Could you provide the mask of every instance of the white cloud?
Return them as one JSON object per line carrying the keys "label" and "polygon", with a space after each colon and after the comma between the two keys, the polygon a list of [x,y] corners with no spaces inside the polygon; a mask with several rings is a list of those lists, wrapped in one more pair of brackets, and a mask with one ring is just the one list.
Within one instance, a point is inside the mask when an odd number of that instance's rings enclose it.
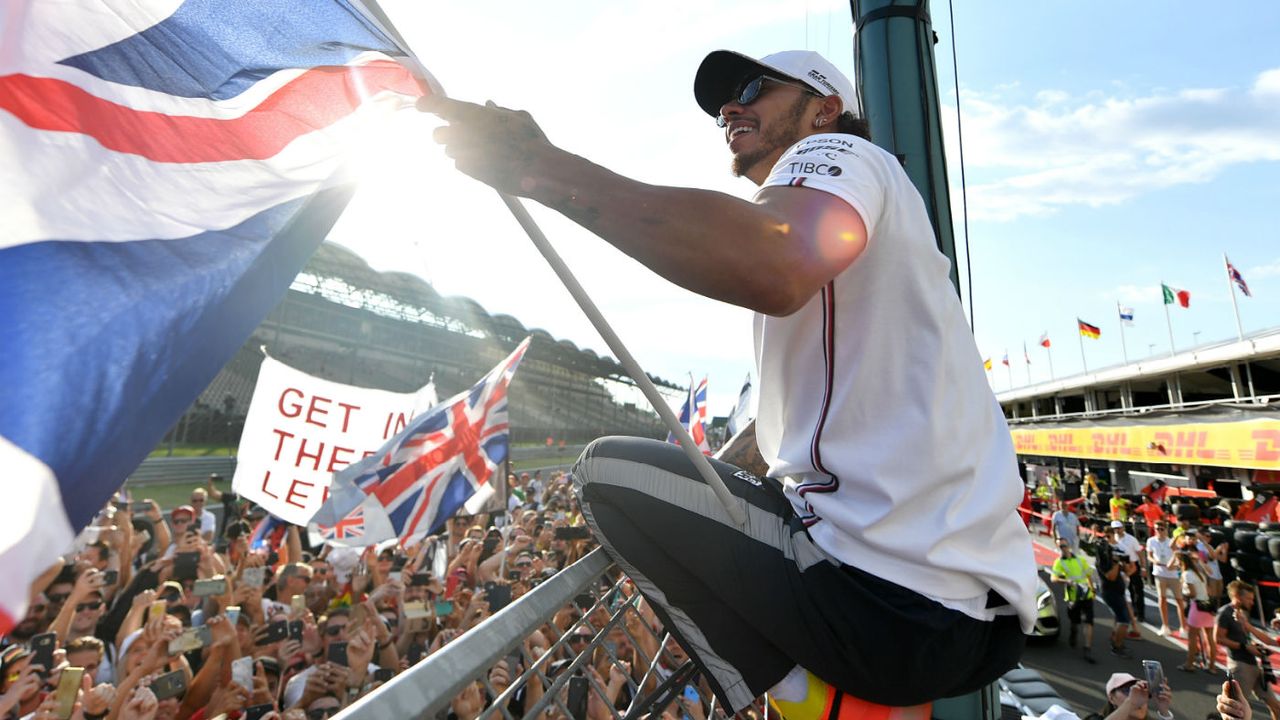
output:
{"label": "white cloud", "polygon": [[[1096,91],[1077,98],[1058,90],[1039,90],[1030,102],[1006,102],[1004,91],[978,92],[962,91],[965,162],[972,181],[968,189],[970,217],[977,220],[1008,221],[1023,216],[1048,215],[1073,206],[1097,207],[1121,203],[1148,192],[1178,185],[1209,182],[1231,165],[1280,160],[1280,68],[1261,73],[1249,88],[1190,88],[1132,96],[1105,96]],[[948,147],[957,147],[953,122]],[[944,110],[954,119],[954,106]]]}
{"label": "white cloud", "polygon": [[[1267,278],[1280,276],[1280,259],[1268,264],[1253,267],[1247,270],[1245,276],[1246,282],[1257,278]],[[1280,73],[1276,76],[1280,79]]]}

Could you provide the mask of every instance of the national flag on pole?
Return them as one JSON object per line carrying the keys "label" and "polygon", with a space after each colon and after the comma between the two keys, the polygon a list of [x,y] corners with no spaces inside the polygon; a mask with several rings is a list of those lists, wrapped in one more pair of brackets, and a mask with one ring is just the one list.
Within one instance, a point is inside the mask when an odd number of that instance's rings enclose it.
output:
{"label": "national flag on pole", "polygon": [[1173,288],[1163,283],[1161,285],[1164,304],[1168,305],[1173,304],[1177,304],[1184,308],[1189,308],[1190,298],[1190,293],[1186,290]]}
{"label": "national flag on pole", "polygon": [[1127,326],[1134,326],[1134,309],[1130,307],[1119,307],[1119,318],[1122,323]]}
{"label": "national flag on pole", "polygon": [[1078,318],[1078,327],[1080,335],[1097,340],[1100,336],[1100,329],[1097,327]]}
{"label": "national flag on pole", "polygon": [[1047,348],[1051,347],[1050,339],[1046,331],[1040,336],[1039,343],[1042,347]]}
{"label": "national flag on pole", "polygon": [[[352,513],[364,512],[363,545],[394,538],[404,539],[436,531],[477,493],[493,488],[489,482],[508,456],[509,440],[507,401],[509,384],[531,341],[527,338],[476,385],[414,418],[406,428],[386,443],[378,452],[334,474],[329,499],[316,514],[312,524],[324,535],[336,539],[337,527],[353,520]],[[373,512],[386,519],[386,537],[370,532]]]}
{"label": "national flag on pole", "polygon": [[1031,365],[1031,362],[1025,341],[1024,342],[1024,360],[1027,365]]}
{"label": "national flag on pole", "polygon": [[1244,278],[1237,268],[1227,260],[1226,267],[1229,278],[1237,285],[1242,293],[1247,297],[1251,297],[1251,293]]}
{"label": "national flag on pole", "polygon": [[0,222],[0,363],[0,463],[10,481],[8,529],[0,539],[0,634],[25,612],[27,583],[60,554],[226,363],[280,298],[340,213],[354,186],[343,170],[353,140],[375,133],[377,120],[439,88],[358,0],[313,0],[304,4],[231,0],[6,0],[0,9]]}
{"label": "national flag on pole", "polygon": [[1001,363],[1007,367],[1011,366],[1010,365],[1009,357],[1006,349]]}
{"label": "national flag on pole", "polygon": [[[691,385],[690,391],[682,408],[679,418],[680,422],[688,431],[697,446],[704,455],[710,455],[711,451],[706,437],[707,407],[707,378],[705,378],[695,387]],[[670,443],[679,444],[678,439],[670,432],[666,441]]]}
{"label": "national flag on pole", "polygon": [[741,389],[736,405],[729,415],[727,425],[728,436],[732,437],[744,428],[751,420],[751,415],[753,400],[753,391],[751,379],[749,372]]}
{"label": "national flag on pole", "polygon": [[991,358],[986,358],[983,362],[984,370],[988,371],[992,370],[993,365]]}

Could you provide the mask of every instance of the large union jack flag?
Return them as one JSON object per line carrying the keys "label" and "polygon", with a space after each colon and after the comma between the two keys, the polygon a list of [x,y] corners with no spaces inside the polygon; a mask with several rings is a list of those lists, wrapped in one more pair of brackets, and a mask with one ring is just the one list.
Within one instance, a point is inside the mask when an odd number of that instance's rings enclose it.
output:
{"label": "large union jack flag", "polygon": [[[403,539],[436,531],[476,493],[485,487],[509,454],[509,432],[507,405],[509,384],[531,341],[527,337],[512,353],[469,390],[455,396],[419,416],[377,452],[334,475],[329,502],[317,513],[316,528],[337,527],[357,513],[364,512],[364,545],[390,538],[370,534],[370,514],[379,507],[389,521],[391,537]],[[335,523],[326,519],[337,516],[343,518]]]}
{"label": "large union jack flag", "polygon": [[15,490],[8,496],[16,521],[0,537],[0,574],[16,581],[0,587],[0,633],[25,612],[27,582],[63,551],[277,303],[338,216],[353,187],[353,177],[342,171],[353,141],[377,131],[384,116],[438,89],[363,0],[3,0],[0,4],[0,240],[0,436],[0,463]]}

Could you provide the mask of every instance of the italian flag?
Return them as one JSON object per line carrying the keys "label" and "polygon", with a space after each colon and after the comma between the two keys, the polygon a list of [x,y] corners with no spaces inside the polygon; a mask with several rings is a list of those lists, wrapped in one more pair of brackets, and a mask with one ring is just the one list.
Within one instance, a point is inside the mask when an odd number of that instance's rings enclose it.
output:
{"label": "italian flag", "polygon": [[1168,305],[1176,303],[1184,308],[1189,308],[1190,298],[1190,291],[1173,288],[1162,283],[1162,291],[1164,304]]}

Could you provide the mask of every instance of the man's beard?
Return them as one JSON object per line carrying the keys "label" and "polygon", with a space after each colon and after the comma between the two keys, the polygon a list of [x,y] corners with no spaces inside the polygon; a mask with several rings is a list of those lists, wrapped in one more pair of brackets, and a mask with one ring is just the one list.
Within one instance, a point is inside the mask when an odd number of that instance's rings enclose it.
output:
{"label": "man's beard", "polygon": [[808,97],[802,94],[775,124],[761,132],[757,148],[734,156],[732,160],[731,170],[735,177],[740,177],[751,171],[753,167],[777,150],[789,147],[799,140],[801,119],[807,105]]}

